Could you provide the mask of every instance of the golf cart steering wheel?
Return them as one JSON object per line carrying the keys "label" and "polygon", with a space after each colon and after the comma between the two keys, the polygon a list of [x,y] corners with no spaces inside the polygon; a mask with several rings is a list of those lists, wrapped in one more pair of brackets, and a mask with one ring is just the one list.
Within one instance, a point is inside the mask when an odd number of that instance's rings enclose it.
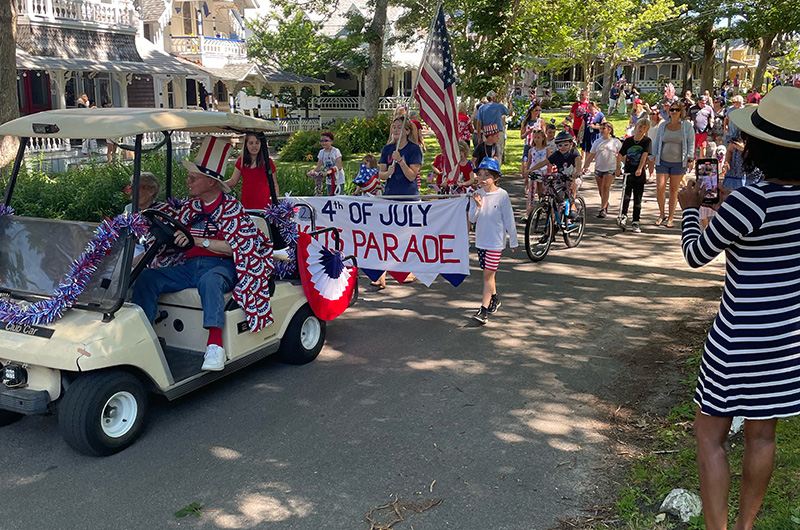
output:
{"label": "golf cart steering wheel", "polygon": [[[188,250],[194,246],[194,239],[188,228],[173,217],[160,211],[152,209],[146,209],[140,213],[150,221],[150,232],[156,240],[154,246],[159,247],[164,244],[171,248],[182,251]],[[187,237],[187,244],[180,246],[175,243],[175,231],[179,231]]]}

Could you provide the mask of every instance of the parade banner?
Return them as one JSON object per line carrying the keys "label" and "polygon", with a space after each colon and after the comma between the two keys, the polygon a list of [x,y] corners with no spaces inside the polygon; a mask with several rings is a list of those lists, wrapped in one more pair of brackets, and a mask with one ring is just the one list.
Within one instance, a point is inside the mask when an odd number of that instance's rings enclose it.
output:
{"label": "parade banner", "polygon": [[[359,268],[374,281],[384,272],[388,272],[400,282],[411,272],[427,287],[440,275],[454,285],[458,286],[469,273],[469,240],[466,214],[469,197],[463,196],[447,199],[424,201],[414,199],[394,200],[375,197],[336,196],[332,197],[298,197],[298,204],[307,203],[315,209],[317,229],[335,227],[339,233],[343,246],[343,254],[356,256]],[[307,232],[311,229],[308,209],[300,207],[298,211],[298,222],[301,232]],[[320,241],[325,247],[334,248],[333,235],[327,233],[320,235]]]}

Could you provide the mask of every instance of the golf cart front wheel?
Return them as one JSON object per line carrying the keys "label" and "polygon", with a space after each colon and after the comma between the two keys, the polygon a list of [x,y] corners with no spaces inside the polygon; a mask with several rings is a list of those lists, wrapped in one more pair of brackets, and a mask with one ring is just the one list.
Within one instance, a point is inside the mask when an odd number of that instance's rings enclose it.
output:
{"label": "golf cart front wheel", "polygon": [[147,393],[141,381],[133,375],[123,371],[110,371],[84,375],[77,378],[69,387],[59,407],[59,427],[66,442],[76,451],[91,456],[107,456],[120,451],[131,445],[143,430],[147,404]]}
{"label": "golf cart front wheel", "polygon": [[292,319],[281,341],[279,354],[282,361],[291,364],[300,365],[308,363],[314,360],[320,352],[324,343],[326,331],[326,322],[319,319],[313,312],[307,303],[299,309]]}

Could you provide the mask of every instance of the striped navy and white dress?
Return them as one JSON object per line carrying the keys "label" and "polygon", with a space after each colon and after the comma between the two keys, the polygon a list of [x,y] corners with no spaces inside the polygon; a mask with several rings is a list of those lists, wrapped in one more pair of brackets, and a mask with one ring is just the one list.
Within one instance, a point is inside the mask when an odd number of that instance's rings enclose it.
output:
{"label": "striped navy and white dress", "polygon": [[705,230],[701,231],[698,209],[692,208],[683,211],[682,246],[685,259],[691,267],[702,267],[723,251],[726,255],[725,287],[717,316],[706,340],[694,399],[704,413],[715,416],[741,416],[747,419],[766,419],[800,414],[800,187],[763,182],[733,191]]}

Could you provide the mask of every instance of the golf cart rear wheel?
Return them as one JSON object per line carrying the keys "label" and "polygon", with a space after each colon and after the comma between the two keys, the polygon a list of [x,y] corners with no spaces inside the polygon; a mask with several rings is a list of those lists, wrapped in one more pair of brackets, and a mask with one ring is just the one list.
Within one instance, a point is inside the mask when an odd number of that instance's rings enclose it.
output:
{"label": "golf cart rear wheel", "polygon": [[0,427],[4,426],[9,425],[17,421],[23,417],[23,414],[11,411],[4,410],[0,410]]}
{"label": "golf cart rear wheel", "polygon": [[314,360],[320,352],[324,343],[326,331],[326,322],[319,319],[313,312],[307,303],[299,309],[292,319],[281,341],[279,354],[282,361],[291,364],[300,365],[308,363]]}
{"label": "golf cart rear wheel", "polygon": [[147,393],[141,381],[130,373],[119,371],[110,371],[80,376],[70,385],[59,407],[59,427],[66,442],[76,451],[91,456],[107,456],[123,450],[134,442],[143,429],[147,405]]}

